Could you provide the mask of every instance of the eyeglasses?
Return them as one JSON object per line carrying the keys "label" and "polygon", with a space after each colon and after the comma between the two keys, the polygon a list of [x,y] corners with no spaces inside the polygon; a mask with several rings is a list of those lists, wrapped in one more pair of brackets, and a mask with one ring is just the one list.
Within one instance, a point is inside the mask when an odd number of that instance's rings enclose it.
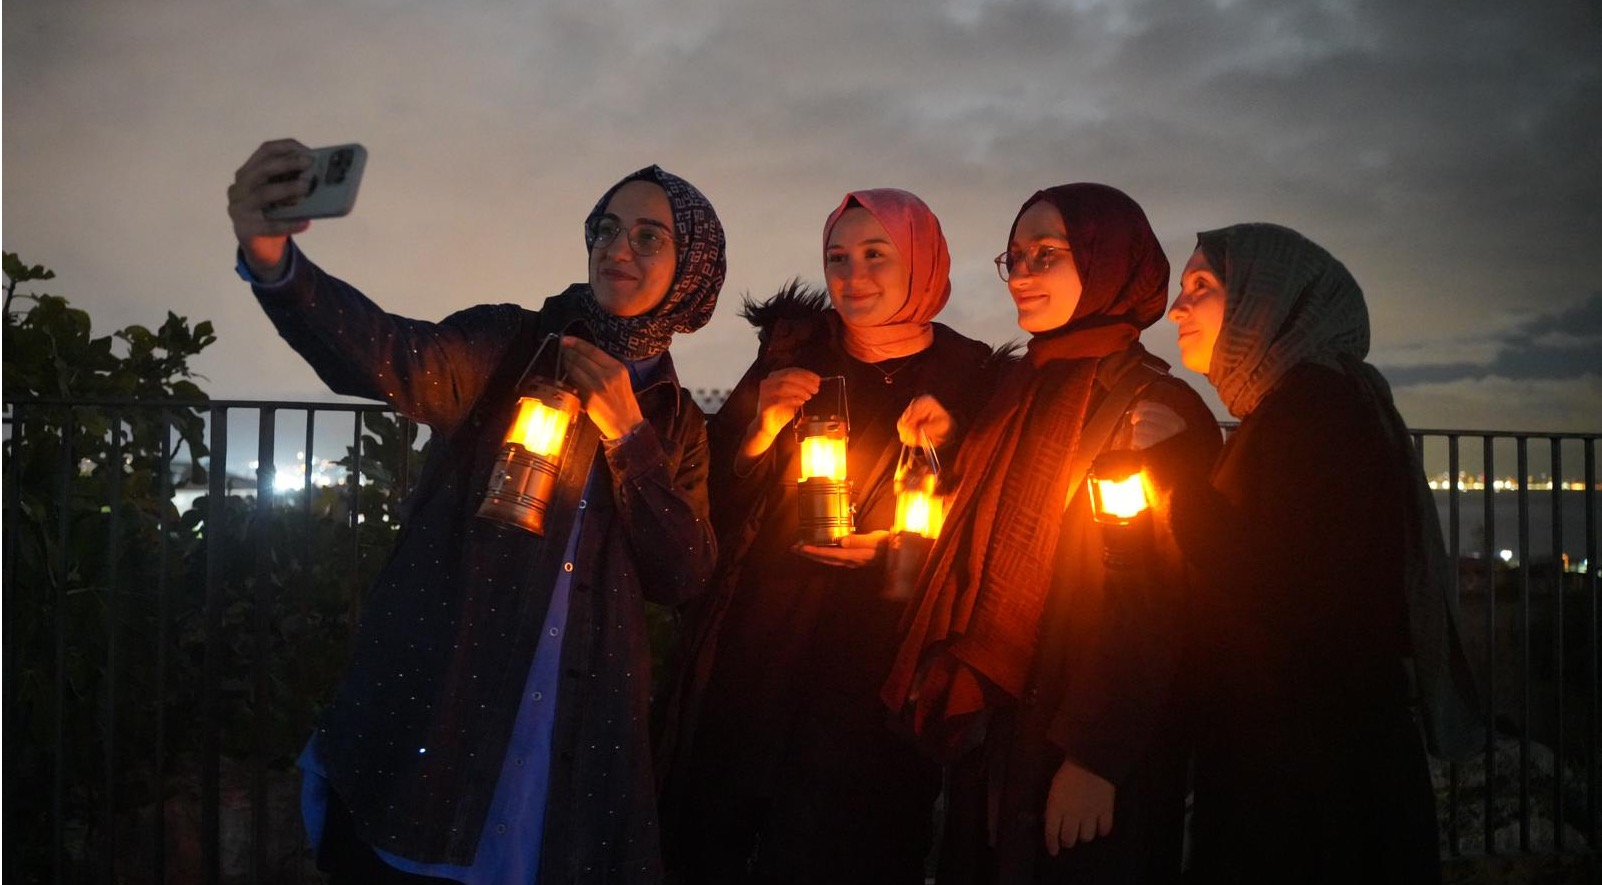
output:
{"label": "eyeglasses", "polygon": [[[653,256],[675,240],[660,226],[649,223],[639,223],[627,229],[626,237],[632,251],[638,256]],[[618,218],[609,214],[596,217],[587,222],[585,232],[590,250],[608,248],[625,229]]]}
{"label": "eyeglasses", "polygon": [[1026,252],[1010,250],[999,255],[994,259],[999,277],[1004,281],[1008,281],[1021,265],[1028,274],[1040,274],[1049,270],[1061,258],[1070,254],[1071,250],[1063,247],[1046,245],[1037,245]]}

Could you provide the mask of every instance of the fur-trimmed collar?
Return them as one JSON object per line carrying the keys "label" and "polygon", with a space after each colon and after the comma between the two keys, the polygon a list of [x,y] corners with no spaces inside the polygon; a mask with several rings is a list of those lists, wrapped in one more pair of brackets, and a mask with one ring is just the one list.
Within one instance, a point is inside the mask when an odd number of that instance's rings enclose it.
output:
{"label": "fur-trimmed collar", "polygon": [[786,282],[777,292],[765,300],[758,303],[748,294],[743,297],[741,316],[753,326],[764,329],[772,328],[775,324],[783,320],[812,320],[833,309],[830,304],[827,290],[821,286],[803,281],[798,276]]}

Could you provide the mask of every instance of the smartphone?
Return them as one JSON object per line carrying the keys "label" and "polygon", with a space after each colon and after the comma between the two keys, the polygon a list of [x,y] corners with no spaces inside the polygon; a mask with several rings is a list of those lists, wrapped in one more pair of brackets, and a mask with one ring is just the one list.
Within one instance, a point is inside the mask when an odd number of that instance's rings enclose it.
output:
{"label": "smartphone", "polygon": [[361,144],[346,144],[315,149],[310,187],[306,196],[291,204],[279,204],[265,211],[265,217],[277,220],[291,220],[336,217],[347,215],[353,208],[365,165],[366,151]]}

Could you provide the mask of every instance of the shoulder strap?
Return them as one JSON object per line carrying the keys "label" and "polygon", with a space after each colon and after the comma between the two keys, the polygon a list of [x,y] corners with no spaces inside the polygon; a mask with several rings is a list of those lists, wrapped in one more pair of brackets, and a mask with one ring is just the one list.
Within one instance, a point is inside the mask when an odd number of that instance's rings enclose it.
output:
{"label": "shoulder strap", "polygon": [[1112,438],[1129,406],[1149,384],[1169,374],[1166,365],[1154,357],[1146,356],[1125,371],[1094,411],[1082,431],[1070,473],[1070,482],[1064,505],[1072,501],[1092,463]]}

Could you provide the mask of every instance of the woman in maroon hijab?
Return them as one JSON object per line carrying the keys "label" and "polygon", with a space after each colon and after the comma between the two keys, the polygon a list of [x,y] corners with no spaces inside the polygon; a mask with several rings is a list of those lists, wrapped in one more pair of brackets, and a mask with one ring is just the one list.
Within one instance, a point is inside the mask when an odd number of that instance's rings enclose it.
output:
{"label": "woman in maroon hijab", "polygon": [[[953,761],[940,878],[944,882],[1153,882],[1178,878],[1185,774],[1173,735],[1172,691],[1184,594],[1180,561],[1158,518],[1105,530],[1093,522],[1082,478],[1097,453],[1132,448],[1178,472],[1204,475],[1220,445],[1218,425],[1197,395],[1140,346],[1139,333],[1163,315],[1169,265],[1140,207],[1125,194],[1102,184],[1072,184],[1037,192],[1023,205],[997,264],[1015,303],[1020,327],[1031,334],[1026,356],[1006,373],[964,443],[956,464],[959,489],[908,616],[904,640],[881,696],[928,748]],[[1137,552],[1115,567],[1107,564],[1106,546],[1117,531]],[[910,432],[943,409],[924,400],[901,423]]]}
{"label": "woman in maroon hijab", "polygon": [[[950,297],[949,258],[938,220],[921,199],[903,190],[877,189],[849,193],[828,218],[822,238],[827,293],[793,283],[761,306],[747,303],[745,315],[760,330],[757,359],[709,424],[714,469],[710,487],[721,558],[708,603],[690,617],[684,672],[678,682],[660,755],[668,768],[664,804],[668,862],[688,882],[921,883],[932,838],[932,808],[941,784],[940,768],[888,728],[878,693],[897,643],[897,626],[907,603],[886,594],[885,541],[895,509],[892,476],[901,448],[896,423],[914,397],[927,394],[953,404],[954,419],[927,427],[928,438],[950,456],[965,416],[972,417],[988,387],[992,350],[933,321]],[[797,445],[791,425],[797,411],[831,375],[845,377],[850,427],[847,458],[857,530],[837,547],[797,547]]]}

